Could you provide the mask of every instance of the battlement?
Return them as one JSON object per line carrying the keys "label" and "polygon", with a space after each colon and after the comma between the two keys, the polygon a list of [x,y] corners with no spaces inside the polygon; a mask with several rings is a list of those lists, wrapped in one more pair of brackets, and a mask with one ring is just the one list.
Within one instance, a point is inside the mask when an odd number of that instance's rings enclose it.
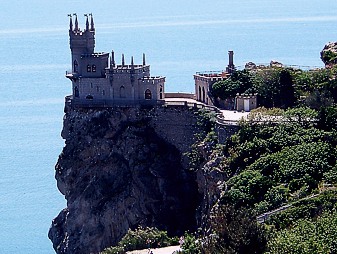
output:
{"label": "battlement", "polygon": [[209,71],[211,72],[198,72],[194,75],[194,79],[206,82],[211,82],[222,81],[226,79],[230,76],[230,74],[226,72],[215,72]]}
{"label": "battlement", "polygon": [[96,53],[87,54],[83,54],[82,53],[81,58],[99,58],[103,56],[108,56],[109,54],[110,53],[100,52],[94,52]]}
{"label": "battlement", "polygon": [[159,76],[155,76],[157,77],[144,77],[139,79],[139,81],[145,84],[154,84],[152,85],[160,84],[164,84],[165,80],[165,77]]}

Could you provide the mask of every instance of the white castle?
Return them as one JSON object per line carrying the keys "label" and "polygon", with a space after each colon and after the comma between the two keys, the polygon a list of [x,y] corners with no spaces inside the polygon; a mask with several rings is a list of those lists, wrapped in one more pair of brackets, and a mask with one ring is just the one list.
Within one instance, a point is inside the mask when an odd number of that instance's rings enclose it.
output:
{"label": "white castle", "polygon": [[[162,102],[165,96],[164,90],[165,84],[165,77],[160,76],[154,77],[150,77],[150,66],[146,64],[145,57],[143,53],[143,62],[139,65],[134,64],[132,56],[130,65],[125,64],[124,55],[122,55],[122,62],[119,66],[115,62],[114,52],[112,50],[110,58],[108,53],[100,53],[94,52],[95,44],[95,31],[94,22],[92,14],[86,15],[86,27],[83,31],[79,28],[77,14],[69,15],[70,19],[69,32],[72,61],[72,70],[66,73],[66,77],[72,81],[72,104],[77,106],[94,105],[105,106],[123,104],[156,104]],[[72,16],[75,16],[75,23],[73,24]]]}

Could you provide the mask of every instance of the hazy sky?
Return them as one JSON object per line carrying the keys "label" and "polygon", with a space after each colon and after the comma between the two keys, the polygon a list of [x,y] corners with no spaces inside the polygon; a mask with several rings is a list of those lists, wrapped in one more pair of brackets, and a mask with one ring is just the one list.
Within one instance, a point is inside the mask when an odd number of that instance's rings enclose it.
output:
{"label": "hazy sky", "polygon": [[337,1],[333,0],[294,0],[290,1],[282,0],[242,0],[238,1],[220,0],[199,1],[195,0],[172,0],[168,1],[158,0],[145,0],[139,1],[129,0],[117,1],[113,0],[79,1],[54,0],[50,1],[42,0],[15,0],[11,1],[5,0],[0,0],[1,30],[30,28],[35,29],[61,28],[68,22],[67,13],[77,13],[82,15],[84,13],[93,13],[100,26],[118,24],[122,24],[148,20],[154,23],[161,22],[161,19],[171,19],[172,22],[193,21],[213,22],[227,20],[246,20],[248,21],[268,17],[267,21],[272,18],[277,19],[292,16],[293,12],[293,18],[323,18],[336,20],[337,5]]}

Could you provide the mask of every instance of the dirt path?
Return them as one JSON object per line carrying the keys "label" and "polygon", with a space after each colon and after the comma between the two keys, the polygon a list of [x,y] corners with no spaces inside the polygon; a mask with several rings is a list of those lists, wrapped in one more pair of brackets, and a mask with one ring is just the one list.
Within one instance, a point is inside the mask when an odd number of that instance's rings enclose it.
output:
{"label": "dirt path", "polygon": [[[175,251],[180,249],[179,246],[170,246],[168,247],[160,248],[156,249],[152,249],[150,250],[154,253],[152,254],[171,254]],[[143,249],[145,250],[138,250],[127,252],[127,254],[147,254],[149,253],[148,249]]]}

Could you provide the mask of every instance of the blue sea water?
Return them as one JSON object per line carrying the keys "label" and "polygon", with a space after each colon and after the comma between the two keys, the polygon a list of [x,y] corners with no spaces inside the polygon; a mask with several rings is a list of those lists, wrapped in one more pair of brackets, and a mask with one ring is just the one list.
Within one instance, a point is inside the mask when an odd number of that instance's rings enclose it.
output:
{"label": "blue sea water", "polygon": [[96,51],[107,51],[115,50],[117,62],[123,52],[128,60],[134,55],[136,63],[140,63],[143,51],[147,56],[147,62],[151,65],[152,75],[163,75],[167,77],[166,91],[193,92],[193,74],[198,71],[223,70],[228,63],[227,50],[235,50],[234,61],[237,66],[243,66],[246,62],[267,63],[274,59],[288,65],[323,66],[318,55],[326,42],[337,41],[337,2],[332,0],[242,0],[237,2],[225,0],[196,1],[190,0],[181,1],[175,0],[168,1],[154,0],[133,1],[129,0],[119,1],[98,0],[93,2],[56,0],[49,1],[39,0],[22,1],[18,0],[0,0],[0,96],[0,253],[53,253],[52,245],[47,237],[48,229],[53,218],[66,206],[66,202],[57,189],[54,177],[54,166],[64,144],[60,136],[62,125],[64,96],[70,93],[70,82],[64,78],[65,71],[70,68],[70,52],[68,42],[68,21],[67,14],[77,12],[79,16],[80,26],[84,25],[83,13],[94,13],[96,28]]}

